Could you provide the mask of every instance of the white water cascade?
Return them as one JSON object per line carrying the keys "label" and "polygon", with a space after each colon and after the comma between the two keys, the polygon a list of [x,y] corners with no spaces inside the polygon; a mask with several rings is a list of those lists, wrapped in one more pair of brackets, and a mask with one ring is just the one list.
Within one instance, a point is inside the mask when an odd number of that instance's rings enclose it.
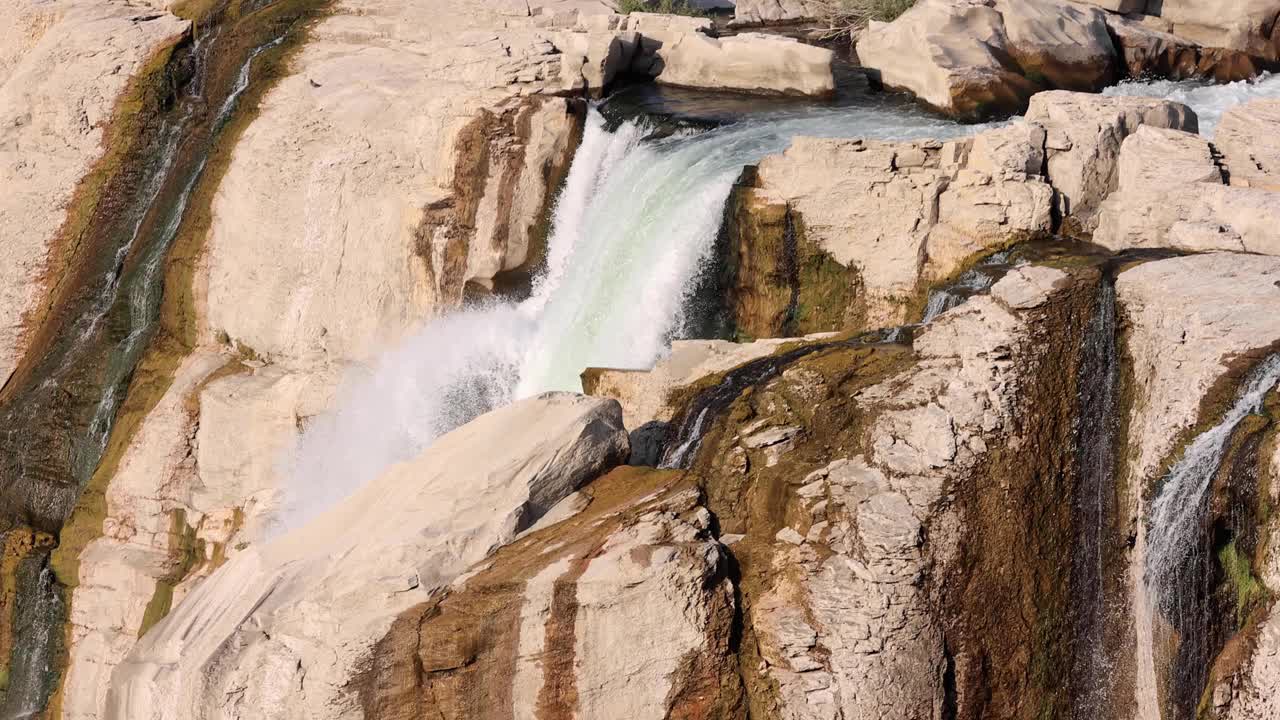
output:
{"label": "white water cascade", "polygon": [[1140,81],[1127,81],[1103,90],[1106,95],[1159,97],[1188,105],[1195,111],[1199,119],[1200,134],[1211,139],[1219,122],[1226,111],[1235,106],[1253,99],[1280,98],[1280,74],[1265,73],[1252,80],[1244,80],[1223,84],[1214,84],[1201,80],[1172,81],[1166,80]]}
{"label": "white water cascade", "polygon": [[1146,562],[1147,582],[1153,604],[1167,612],[1174,610],[1172,606],[1176,599],[1169,590],[1175,582],[1177,570],[1181,562],[1194,547],[1207,492],[1222,461],[1227,442],[1235,429],[1244,418],[1261,410],[1263,399],[1280,381],[1280,355],[1272,355],[1250,374],[1235,402],[1218,424],[1196,437],[1169,472],[1151,508],[1148,526]]}
{"label": "white water cascade", "polygon": [[278,526],[296,527],[394,464],[414,457],[440,435],[493,408],[549,390],[581,391],[579,375],[587,367],[648,368],[669,349],[670,341],[687,333],[689,297],[714,247],[726,199],[743,167],[786,148],[795,135],[889,139],[948,138],[976,131],[980,126],[963,126],[907,108],[865,105],[854,107],[813,107],[761,115],[716,129],[650,140],[641,124],[630,122],[611,132],[599,112],[590,111],[584,136],[554,212],[546,267],[528,299],[520,303],[498,300],[454,312],[432,321],[369,367],[353,371],[340,390],[332,411],[311,423],[287,463],[284,506]]}

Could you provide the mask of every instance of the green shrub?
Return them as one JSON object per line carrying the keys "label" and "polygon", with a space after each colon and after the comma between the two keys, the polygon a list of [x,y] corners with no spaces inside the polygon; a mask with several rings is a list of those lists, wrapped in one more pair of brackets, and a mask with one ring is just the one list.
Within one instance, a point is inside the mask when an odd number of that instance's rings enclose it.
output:
{"label": "green shrub", "polygon": [[692,16],[703,16],[704,12],[690,5],[688,0],[620,0],[618,7],[618,12],[624,14],[635,12],[645,12]]}

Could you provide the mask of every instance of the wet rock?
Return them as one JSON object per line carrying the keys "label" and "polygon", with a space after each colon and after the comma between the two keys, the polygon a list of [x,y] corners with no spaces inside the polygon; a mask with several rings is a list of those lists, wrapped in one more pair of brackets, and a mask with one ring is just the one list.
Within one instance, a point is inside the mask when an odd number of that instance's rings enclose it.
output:
{"label": "wet rock", "polygon": [[628,469],[616,471],[583,490],[591,501],[581,513],[502,548],[476,572],[454,584],[446,595],[405,611],[373,650],[370,669],[356,680],[366,719],[396,718],[409,711],[447,719],[500,716],[515,711],[517,718],[536,714],[604,718],[727,717],[742,702],[729,642],[735,600],[722,547],[714,540],[697,489],[674,473]]}
{"label": "wet rock", "polygon": [[952,116],[971,119],[1021,111],[1035,92],[1052,88],[1096,92],[1115,78],[1116,56],[1107,28],[1105,13],[1100,9],[1052,0],[1014,2],[1003,0],[922,0],[892,23],[871,23],[857,41],[857,53],[863,64],[877,73],[884,85],[910,92],[923,101]]}
{"label": "wet rock", "polygon": [[110,152],[120,152],[129,141],[130,105],[151,86],[169,51],[187,32],[188,23],[172,15],[145,11],[124,2],[35,2],[7,0],[0,35],[0,188],[0,233],[5,261],[0,263],[0,386],[9,378],[27,350],[52,300],[48,294],[74,267],[75,238],[96,200],[92,186],[79,187],[82,179],[99,163],[111,164]]}
{"label": "wet rock", "polygon": [[1280,35],[1277,31],[1276,21],[1280,16],[1280,10],[1272,0],[1235,0],[1220,4],[1198,2],[1194,0],[1162,0],[1158,5],[1158,14],[1163,21],[1169,23],[1173,32],[1202,46],[1235,50],[1269,61],[1280,60]]}
{"label": "wet rock", "polygon": [[658,361],[652,370],[625,370],[593,368],[583,372],[583,387],[587,394],[616,399],[622,404],[625,424],[630,428],[638,429],[653,421],[668,422],[672,419],[685,390],[705,377],[726,371],[750,361],[775,353],[789,340],[763,340],[750,343],[735,343],[719,340],[682,340],[673,342],[670,354]]}
{"label": "wet rock", "polygon": [[1117,45],[1128,76],[1133,78],[1158,77],[1178,80],[1205,77],[1211,77],[1218,82],[1230,82],[1252,78],[1260,72],[1260,64],[1256,59],[1241,51],[1222,48],[1205,47],[1192,40],[1172,34],[1168,25],[1148,16],[1130,17],[1109,14],[1106,19]]}
{"label": "wet rock", "polygon": [[305,708],[308,715],[323,716],[343,712],[358,700],[343,690],[398,614],[431,597],[591,479],[626,459],[627,441],[617,403],[561,393],[544,395],[495,411],[438,440],[418,458],[392,469],[310,524],[268,543],[246,549],[218,570],[140,641],[114,672],[106,718],[161,717],[263,717],[262,707]]}

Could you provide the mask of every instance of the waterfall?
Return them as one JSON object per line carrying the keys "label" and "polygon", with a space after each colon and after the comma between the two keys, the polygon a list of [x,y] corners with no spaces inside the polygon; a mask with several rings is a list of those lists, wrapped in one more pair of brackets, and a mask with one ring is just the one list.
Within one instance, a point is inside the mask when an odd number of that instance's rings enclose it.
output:
{"label": "waterfall", "polygon": [[1076,423],[1076,457],[1077,485],[1072,501],[1072,523],[1078,539],[1072,554],[1073,626],[1074,639],[1072,677],[1074,692],[1073,717],[1082,719],[1102,717],[1109,703],[1113,682],[1112,664],[1108,649],[1107,619],[1108,561],[1109,530],[1114,511],[1115,434],[1117,429],[1119,368],[1116,334],[1116,292],[1114,275],[1106,271],[1100,283],[1094,314],[1086,331],[1078,373],[1078,415]]}
{"label": "waterfall", "polygon": [[1280,355],[1272,355],[1251,372],[1234,403],[1220,422],[1194,439],[1166,476],[1151,507],[1147,535],[1146,578],[1152,601],[1162,612],[1169,613],[1176,611],[1177,598],[1168,590],[1175,584],[1177,568],[1194,547],[1208,489],[1221,463],[1226,445],[1233,431],[1246,416],[1260,412],[1265,395],[1280,382]]}
{"label": "waterfall", "polygon": [[1198,579],[1186,575],[1208,572],[1204,567],[1188,571],[1186,564],[1201,545],[1201,523],[1207,508],[1208,492],[1221,465],[1232,434],[1246,417],[1260,411],[1265,395],[1280,382],[1280,358],[1279,354],[1268,357],[1248,375],[1232,405],[1218,423],[1196,437],[1165,476],[1145,522],[1139,524],[1134,554],[1138,563],[1134,569],[1134,608],[1137,639],[1137,688],[1138,716],[1144,720],[1158,720],[1162,716],[1161,669],[1159,646],[1163,632],[1158,631],[1158,618],[1171,627],[1187,627],[1198,607],[1198,598],[1181,597],[1183,589],[1192,587]]}
{"label": "waterfall", "polygon": [[58,679],[58,656],[61,651],[62,620],[66,610],[60,590],[48,565],[48,552],[44,552],[22,559],[15,580],[16,607],[13,612],[14,645],[7,669],[9,673],[7,689],[0,704],[0,720],[27,720],[40,717]]}
{"label": "waterfall", "polygon": [[1232,107],[1254,99],[1280,98],[1280,74],[1264,73],[1251,80],[1243,80],[1222,84],[1215,84],[1206,80],[1172,81],[1168,80],[1144,80],[1126,81],[1104,90],[1104,94],[1119,96],[1147,96],[1158,97],[1186,104],[1194,110],[1198,116],[1200,133],[1206,137],[1212,138],[1222,115]]}
{"label": "waterfall", "polygon": [[535,280],[531,297],[519,302],[501,299],[458,310],[431,321],[367,367],[353,369],[344,380],[331,410],[308,425],[295,450],[283,459],[284,499],[274,532],[297,526],[340,500],[391,465],[414,458],[437,437],[487,410],[549,390],[581,391],[579,374],[588,367],[647,369],[668,350],[672,339],[688,337],[696,320],[689,311],[700,274],[711,262],[726,200],[743,167],[788,147],[793,136],[862,137],[895,140],[923,137],[947,138],[974,132],[983,126],[962,126],[899,104],[868,98],[860,106],[807,107],[755,116],[717,129],[652,138],[644,122],[628,121],[611,130],[596,108],[589,112],[583,138],[553,212],[546,267]]}

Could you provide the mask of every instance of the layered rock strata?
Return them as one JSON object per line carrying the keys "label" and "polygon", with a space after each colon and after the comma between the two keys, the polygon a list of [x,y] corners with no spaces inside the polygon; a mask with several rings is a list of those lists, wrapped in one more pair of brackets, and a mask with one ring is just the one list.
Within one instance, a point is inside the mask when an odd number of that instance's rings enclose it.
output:
{"label": "layered rock strata", "polygon": [[495,411],[439,439],[418,458],[396,467],[308,525],[237,555],[202,584],[142,639],[115,671],[104,717],[121,719],[227,717],[358,717],[357,699],[345,690],[399,612],[430,599],[500,546],[507,544],[575,490],[624,460],[629,446],[617,402],[550,393]]}

